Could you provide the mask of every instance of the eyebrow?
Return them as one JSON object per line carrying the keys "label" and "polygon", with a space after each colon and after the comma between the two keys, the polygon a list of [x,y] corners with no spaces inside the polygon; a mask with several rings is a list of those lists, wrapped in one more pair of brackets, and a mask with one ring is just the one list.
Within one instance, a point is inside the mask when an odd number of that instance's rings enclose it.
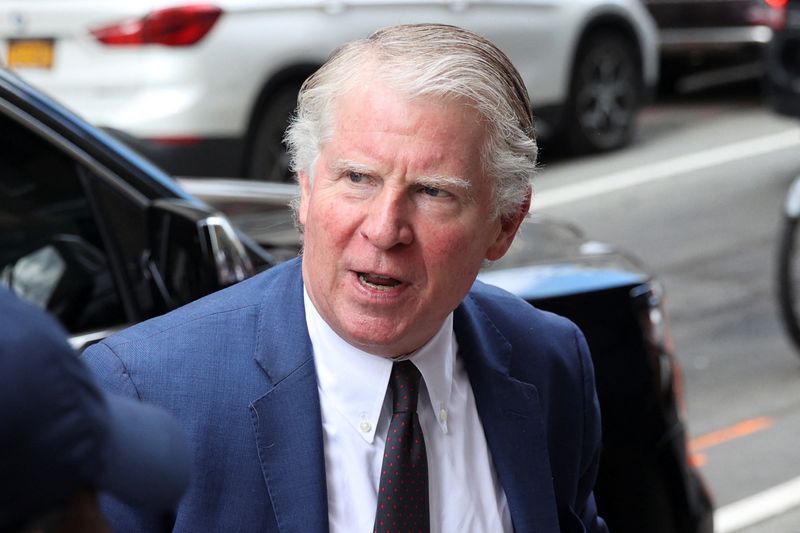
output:
{"label": "eyebrow", "polygon": [[[416,178],[415,182],[419,185],[426,187],[438,188],[442,189],[449,188],[453,188],[468,191],[471,189],[473,184],[468,180],[464,178],[456,176],[436,175],[424,175]],[[338,174],[347,171],[362,173],[369,175],[375,174],[375,170],[370,166],[348,160],[339,160],[332,164],[330,169],[334,174]]]}
{"label": "eyebrow", "polygon": [[472,183],[468,180],[460,177],[452,176],[444,176],[434,175],[432,176],[422,176],[416,179],[416,182],[422,186],[435,188],[439,189],[454,188],[460,189],[468,192],[472,188]]}
{"label": "eyebrow", "polygon": [[329,166],[329,171],[335,175],[351,171],[370,175],[374,173],[374,169],[366,165],[349,160],[337,160]]}

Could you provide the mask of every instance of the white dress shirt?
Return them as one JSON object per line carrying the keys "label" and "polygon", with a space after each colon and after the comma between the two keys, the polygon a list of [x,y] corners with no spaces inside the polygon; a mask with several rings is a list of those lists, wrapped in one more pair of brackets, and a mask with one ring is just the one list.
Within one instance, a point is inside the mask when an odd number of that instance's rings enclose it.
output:
{"label": "white dress shirt", "polygon": [[[373,531],[384,446],[391,415],[391,399],[387,391],[392,365],[392,360],[361,351],[342,340],[321,317],[304,291],[306,320],[314,351],[322,418],[330,529],[331,533],[365,533]],[[487,445],[466,371],[458,357],[451,313],[435,337],[409,357],[421,372],[423,383],[417,409],[424,435],[428,460],[431,533],[471,532],[513,532],[506,497],[498,481]]]}

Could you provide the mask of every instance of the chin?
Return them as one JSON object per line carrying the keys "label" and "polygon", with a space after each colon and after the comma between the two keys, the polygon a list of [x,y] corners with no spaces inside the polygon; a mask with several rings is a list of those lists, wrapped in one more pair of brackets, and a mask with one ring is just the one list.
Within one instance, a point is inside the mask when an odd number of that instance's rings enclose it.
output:
{"label": "chin", "polygon": [[391,357],[403,354],[401,349],[397,348],[397,344],[391,340],[387,340],[382,338],[376,338],[372,336],[366,337],[362,336],[352,337],[351,344],[368,353],[386,357]]}
{"label": "chin", "polygon": [[403,350],[403,343],[399,340],[404,338],[404,335],[393,330],[391,333],[379,334],[380,328],[372,327],[366,324],[357,331],[349,331],[345,339],[351,344],[368,353],[385,357],[393,357],[398,356],[413,350]]}

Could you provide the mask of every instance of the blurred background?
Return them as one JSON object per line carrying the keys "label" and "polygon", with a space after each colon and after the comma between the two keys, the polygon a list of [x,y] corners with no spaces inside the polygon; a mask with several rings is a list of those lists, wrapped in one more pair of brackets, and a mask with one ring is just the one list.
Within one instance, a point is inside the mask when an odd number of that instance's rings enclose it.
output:
{"label": "blurred background", "polygon": [[[431,21],[463,25],[489,36],[511,56],[529,87],[541,142],[541,168],[534,181],[533,215],[578,226],[586,237],[581,253],[621,249],[664,292],[658,310],[659,342],[670,368],[666,386],[685,435],[661,435],[663,440],[679,439],[678,454],[711,499],[683,495],[672,515],[693,514],[693,524],[662,531],[709,533],[702,507],[713,504],[715,532],[800,533],[800,353],[792,340],[794,230],[799,202],[787,196],[800,168],[800,48],[793,39],[800,26],[800,7],[795,0],[492,0],[408,1],[350,0],[286,1],[230,0],[208,3],[149,0],[0,0],[0,56],[4,67],[145,156],[201,198],[221,209],[279,259],[295,253],[298,241],[282,209],[293,187],[281,139],[301,82],[341,43],[388,24]],[[624,438],[634,442],[647,424],[631,414]],[[245,205],[259,195],[271,196],[270,208]],[[621,361],[613,389],[629,379]],[[630,469],[646,460],[630,454]],[[247,189],[248,184],[266,184],[273,189]],[[265,227],[273,232],[263,239],[257,233]]]}

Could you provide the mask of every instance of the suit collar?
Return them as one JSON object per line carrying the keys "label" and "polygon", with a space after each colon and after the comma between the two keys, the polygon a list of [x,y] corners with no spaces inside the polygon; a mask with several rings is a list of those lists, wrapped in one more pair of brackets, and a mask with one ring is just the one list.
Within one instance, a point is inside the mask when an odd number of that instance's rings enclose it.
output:
{"label": "suit collar", "polygon": [[272,269],[265,274],[271,279],[264,286],[265,293],[259,315],[255,358],[273,386],[266,394],[251,403],[251,413],[262,471],[270,496],[276,520],[280,531],[328,532],[327,494],[320,405],[311,343],[308,336],[303,308],[302,283],[300,260],[296,259]]}
{"label": "suit collar", "polygon": [[536,386],[523,382],[510,375],[512,348],[510,344],[472,298],[468,296],[455,313],[455,331],[459,346],[459,354],[463,358],[475,396],[479,414],[497,473],[508,500],[515,531],[521,533],[532,531],[559,531],[559,525],[543,415]]}
{"label": "suit collar", "polygon": [[300,257],[272,268],[266,272],[263,287],[264,295],[261,301],[257,327],[255,359],[268,376],[273,385],[279,383],[302,365],[314,358],[307,330],[303,302],[303,287]]}

